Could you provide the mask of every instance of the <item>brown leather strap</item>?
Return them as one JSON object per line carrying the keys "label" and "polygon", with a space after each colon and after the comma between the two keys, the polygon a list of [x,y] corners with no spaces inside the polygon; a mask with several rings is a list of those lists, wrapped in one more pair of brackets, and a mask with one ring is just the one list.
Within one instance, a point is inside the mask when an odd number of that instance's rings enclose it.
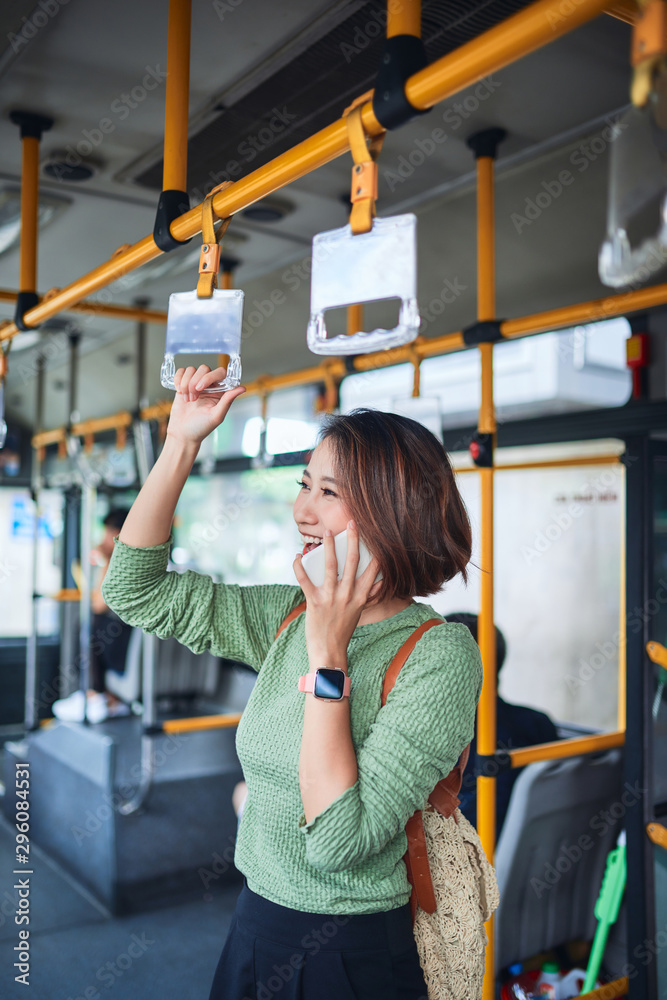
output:
{"label": "brown leather strap", "polygon": [[[408,821],[405,828],[408,841],[408,848],[404,856],[408,880],[412,887],[410,904],[414,925],[417,905],[427,913],[433,913],[437,907],[429,866],[422,812],[418,809]],[[470,749],[469,745],[463,751],[458,762],[449,774],[439,782],[429,797],[429,803],[443,815],[448,818],[454,814],[459,802],[458,796]],[[386,672],[382,694],[382,706],[386,703],[387,696],[393,687],[399,672],[422,637],[430,628],[445,623],[440,619],[430,619],[417,628],[398,650]]]}
{"label": "brown leather strap", "polygon": [[469,744],[461,754],[458,762],[449,774],[438,783],[429,797],[429,803],[446,818],[454,815],[456,820],[455,811],[461,802],[458,796],[462,784],[463,776],[469,758],[470,746]]}
{"label": "brown leather strap", "polygon": [[220,258],[220,249],[219,242],[222,238],[231,220],[231,217],[224,219],[216,234],[214,227],[214,216],[212,204],[214,195],[219,191],[230,186],[233,182],[225,181],[213,188],[206,197],[202,205],[202,247],[200,252],[199,273],[197,288],[197,298],[211,298],[214,290],[217,286],[217,280]]}
{"label": "brown leather strap", "polygon": [[408,841],[408,848],[406,855],[410,860],[409,877],[413,890],[412,894],[422,910],[428,913],[433,913],[436,909],[436,901],[431,876],[428,858],[422,813],[419,809],[408,821],[405,828]]}
{"label": "brown leather strap", "polygon": [[[410,818],[405,828],[408,840],[408,848],[404,857],[409,882],[412,886],[411,901],[412,920],[414,925],[417,903],[426,913],[434,913],[437,907],[428,859],[422,811],[418,810]],[[455,811],[459,804],[458,794],[469,755],[469,744],[461,754],[458,762],[449,774],[438,783],[429,797],[429,803],[446,818],[453,816],[457,822]]]}
{"label": "brown leather strap", "polygon": [[275,639],[277,639],[287,626],[306,610],[306,602],[305,600],[292,610],[284,620],[276,633]]}
{"label": "brown leather strap", "polygon": [[[437,909],[427,853],[425,835],[421,810],[417,810],[409,820],[405,828],[408,841],[408,848],[404,856],[408,880],[412,887],[410,902],[413,924],[415,919],[417,904],[426,912],[432,913]],[[413,632],[396,653],[386,673],[383,686],[381,704],[385,705],[387,697],[393,687],[399,672],[422,637],[430,628],[444,623],[440,618],[427,620]]]}
{"label": "brown leather strap", "polygon": [[417,643],[428,630],[433,627],[445,623],[440,619],[433,618],[425,622],[417,628],[403,644],[396,653],[385,675],[381,704],[384,706],[388,695],[393,687],[399,672],[414,649]]}

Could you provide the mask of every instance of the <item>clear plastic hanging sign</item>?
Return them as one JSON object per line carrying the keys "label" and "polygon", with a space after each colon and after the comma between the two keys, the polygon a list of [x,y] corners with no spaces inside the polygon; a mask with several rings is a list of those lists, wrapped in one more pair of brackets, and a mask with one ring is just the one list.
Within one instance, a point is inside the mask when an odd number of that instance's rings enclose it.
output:
{"label": "clear plastic hanging sign", "polygon": [[196,290],[182,293],[171,293],[169,300],[165,352],[161,370],[161,383],[164,388],[175,389],[174,376],[177,369],[175,358],[177,354],[228,354],[229,360],[225,379],[208,387],[202,392],[219,392],[233,389],[240,385],[242,371],[240,354],[244,298],[244,292],[239,289],[214,289],[210,298],[198,298]]}
{"label": "clear plastic hanging sign", "polygon": [[606,238],[601,247],[598,262],[600,279],[605,285],[616,288],[646,281],[667,263],[667,130],[658,127],[650,107],[644,110],[633,107],[613,124],[610,145],[609,185]]}
{"label": "clear plastic hanging sign", "polygon": [[[309,350],[318,355],[344,355],[365,353],[404,345],[414,340],[419,332],[420,318],[416,295],[416,215],[409,213],[383,219],[374,219],[372,229],[367,233],[353,235],[350,225],[316,235],[313,242],[311,282],[311,305],[307,336]],[[327,310],[354,304],[396,298],[401,300],[398,325],[388,330],[379,328],[368,332],[328,337],[325,316]]]}

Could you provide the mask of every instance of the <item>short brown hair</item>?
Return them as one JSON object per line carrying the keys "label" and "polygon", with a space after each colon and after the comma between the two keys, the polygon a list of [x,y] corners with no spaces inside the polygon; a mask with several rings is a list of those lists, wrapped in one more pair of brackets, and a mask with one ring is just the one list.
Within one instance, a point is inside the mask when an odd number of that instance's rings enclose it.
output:
{"label": "short brown hair", "polygon": [[472,544],[470,521],[457,487],[447,453],[436,437],[422,425],[408,417],[360,407],[347,414],[328,417],[319,438],[332,446],[336,477],[341,495],[367,546],[380,563],[384,582],[377,600],[432,595],[459,573],[467,583],[466,566],[470,560]]}

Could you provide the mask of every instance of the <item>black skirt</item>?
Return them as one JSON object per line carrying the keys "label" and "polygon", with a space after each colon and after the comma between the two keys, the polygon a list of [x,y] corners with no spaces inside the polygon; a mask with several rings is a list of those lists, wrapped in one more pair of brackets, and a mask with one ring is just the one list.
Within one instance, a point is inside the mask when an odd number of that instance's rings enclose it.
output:
{"label": "black skirt", "polygon": [[427,991],[412,930],[410,904],[385,912],[348,915],[326,915],[291,909],[268,900],[249,889],[245,880],[239,895],[229,931],[212,984],[209,1000],[427,1000]]}

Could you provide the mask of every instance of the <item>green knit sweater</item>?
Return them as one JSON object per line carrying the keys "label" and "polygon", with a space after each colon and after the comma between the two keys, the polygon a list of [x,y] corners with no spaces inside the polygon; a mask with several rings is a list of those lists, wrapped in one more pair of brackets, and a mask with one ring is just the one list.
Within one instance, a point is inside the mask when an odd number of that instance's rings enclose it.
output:
{"label": "green knit sweater", "polygon": [[284,618],[304,597],[297,585],[242,586],[214,583],[210,577],[194,572],[167,572],[169,542],[139,549],[117,540],[101,592],[106,602],[123,620],[165,639],[172,636],[198,654],[205,651],[249,664],[259,674],[237,730],[236,747],[249,790],[236,843],[234,863],[245,876],[251,890],[276,903],[302,911],[331,914],[355,914],[391,910],[407,903],[411,892],[403,857],[407,849],[406,822],[417,809],[423,808],[436,783],[450,771],[473,735],[476,706],[483,681],[480,653],[467,627],[450,623],[430,629],[417,644],[381,709],[381,692],[385,673],[397,649],[422,622],[438,615],[428,606],[417,602],[386,620],[356,627],[348,647],[351,734],[358,765],[358,780],[306,824],[300,791],[298,771],[305,695],[298,691],[298,678],[309,670],[304,633],[305,615],[301,615],[274,641],[275,634]]}

